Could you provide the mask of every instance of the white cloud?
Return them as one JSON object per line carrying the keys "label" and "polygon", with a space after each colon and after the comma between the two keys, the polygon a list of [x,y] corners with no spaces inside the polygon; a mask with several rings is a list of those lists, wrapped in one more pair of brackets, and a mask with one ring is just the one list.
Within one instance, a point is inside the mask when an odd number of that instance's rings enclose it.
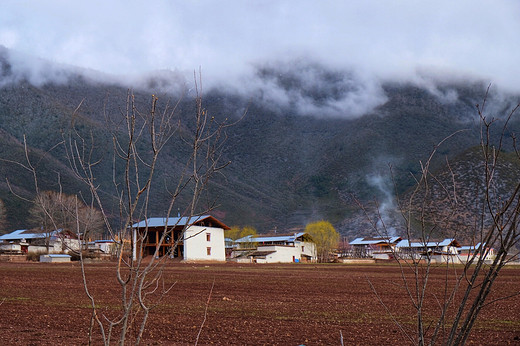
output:
{"label": "white cloud", "polygon": [[177,1],[157,0],[150,2],[131,0],[102,1],[26,0],[3,0],[0,15],[0,44],[23,53],[28,53],[56,62],[75,65],[104,72],[126,75],[164,69],[187,72],[188,76],[201,65],[206,83],[241,84],[251,76],[254,67],[264,62],[308,57],[334,69],[356,70],[358,74],[385,79],[411,80],[417,77],[417,71],[428,69],[482,78],[512,91],[520,91],[520,48],[516,43],[520,25],[520,2],[511,0],[413,1],[353,1],[267,0]]}

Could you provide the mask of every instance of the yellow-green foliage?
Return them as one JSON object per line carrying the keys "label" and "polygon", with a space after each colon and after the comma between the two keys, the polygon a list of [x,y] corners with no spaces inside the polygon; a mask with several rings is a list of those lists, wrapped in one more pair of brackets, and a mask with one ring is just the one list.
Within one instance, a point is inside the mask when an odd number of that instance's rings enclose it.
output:
{"label": "yellow-green foliage", "polygon": [[[241,238],[245,237],[249,235],[256,235],[257,233],[256,229],[254,227],[248,226],[241,228],[237,226],[233,226],[230,230],[226,230],[225,232],[225,236],[226,238],[230,238],[234,241]],[[255,242],[243,242],[239,244],[241,248],[253,248],[257,245],[256,244]]]}
{"label": "yellow-green foliage", "polygon": [[225,237],[230,239],[235,240],[242,238],[249,235],[256,235],[257,233],[256,229],[254,227],[248,226],[241,228],[237,226],[234,226],[230,229],[225,231]]}
{"label": "yellow-green foliage", "polygon": [[306,225],[305,232],[307,233],[312,237],[316,245],[317,252],[319,260],[323,261],[327,260],[331,251],[337,247],[339,240],[339,233],[335,229],[330,222],[322,220],[321,221],[313,222]]}

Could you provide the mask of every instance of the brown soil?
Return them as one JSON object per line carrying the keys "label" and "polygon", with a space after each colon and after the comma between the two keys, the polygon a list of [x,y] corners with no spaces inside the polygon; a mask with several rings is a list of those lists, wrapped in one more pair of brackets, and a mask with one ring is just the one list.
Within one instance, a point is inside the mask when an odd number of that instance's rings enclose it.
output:
{"label": "brown soil", "polygon": [[[414,338],[415,312],[403,287],[399,268],[394,265],[315,265],[305,264],[281,265],[197,264],[175,263],[167,266],[164,273],[164,287],[177,282],[151,313],[144,336],[143,345],[161,345],[194,344],[203,323],[198,344],[263,345],[299,345],[340,344],[341,333],[345,345],[411,344],[400,328]],[[0,263],[0,345],[86,345],[92,310],[84,290],[79,264]],[[467,344],[490,345],[520,344],[520,299],[515,298],[500,300],[484,308]],[[115,277],[115,265],[111,263],[87,265],[88,286],[95,298],[99,313],[115,319],[120,312],[120,290]],[[498,298],[520,291],[520,268],[506,267],[494,286],[491,298]],[[426,321],[433,322],[433,315],[438,313],[437,301],[442,299],[445,279],[444,270],[437,269],[430,278],[429,284],[432,289],[426,297]],[[137,330],[133,327],[128,336],[128,344],[133,343]],[[100,329],[96,327],[94,344],[101,344]],[[370,286],[371,282],[387,308],[380,303]],[[208,298],[213,282],[214,286],[208,306]],[[400,327],[394,321],[386,309],[392,313]],[[207,316],[203,325],[206,306]]]}

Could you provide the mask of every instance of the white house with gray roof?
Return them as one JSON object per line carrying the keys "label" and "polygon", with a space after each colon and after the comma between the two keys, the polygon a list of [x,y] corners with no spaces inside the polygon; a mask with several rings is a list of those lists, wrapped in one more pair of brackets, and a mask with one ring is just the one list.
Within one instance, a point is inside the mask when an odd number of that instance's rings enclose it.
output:
{"label": "white house with gray roof", "polygon": [[443,263],[448,262],[455,263],[459,263],[458,250],[461,246],[454,238],[447,238],[441,241],[412,241],[405,239],[401,240],[396,246],[399,251],[399,256],[404,259],[425,259],[434,262]]}
{"label": "white house with gray roof", "polygon": [[233,251],[233,257],[240,262],[267,263],[282,263],[305,262],[315,262],[317,258],[316,247],[311,236],[303,232],[293,233],[295,234],[283,235],[272,235],[266,236],[260,235],[248,236],[234,241],[239,247]]}
{"label": "white house with gray roof", "polygon": [[22,229],[0,236],[0,251],[2,252],[23,254],[24,253],[43,252],[55,253],[79,251],[81,244],[81,240],[72,232],[64,230],[56,230],[49,232]]}
{"label": "white house with gray roof", "polygon": [[156,218],[148,218],[132,225],[134,235],[133,239],[136,239],[132,245],[133,249],[133,256],[136,260],[139,254],[144,257],[156,254],[158,256],[179,257],[186,261],[226,261],[225,251],[224,230],[229,229],[224,223],[210,215],[200,215],[202,216],[184,217]]}
{"label": "white house with gray roof", "polygon": [[396,244],[402,240],[402,238],[397,236],[389,237],[378,236],[374,237],[363,237],[357,238],[350,242],[351,250],[348,257],[364,258],[387,259],[393,258],[393,254],[396,248]]}

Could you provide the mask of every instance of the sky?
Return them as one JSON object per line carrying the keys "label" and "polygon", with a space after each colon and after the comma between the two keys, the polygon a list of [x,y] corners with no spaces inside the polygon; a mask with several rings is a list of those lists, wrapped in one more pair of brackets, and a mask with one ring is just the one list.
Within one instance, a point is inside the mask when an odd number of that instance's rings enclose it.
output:
{"label": "sky", "polygon": [[[404,0],[386,1],[364,0],[359,1],[327,0],[314,1],[302,0],[161,0],[147,1],[125,0],[102,1],[32,0],[2,0],[0,4],[0,44],[22,56],[26,54],[55,62],[122,76],[138,75],[157,70],[170,70],[189,75],[201,68],[205,82],[216,85],[222,83],[239,87],[250,84],[256,69],[265,64],[290,66],[295,61],[312,61],[332,69],[353,71],[364,80],[423,80],[425,75],[435,75],[444,78],[478,78],[511,91],[520,91],[520,46],[517,41],[520,30],[520,1],[491,0],[429,1]],[[26,63],[24,68],[39,69]]]}

